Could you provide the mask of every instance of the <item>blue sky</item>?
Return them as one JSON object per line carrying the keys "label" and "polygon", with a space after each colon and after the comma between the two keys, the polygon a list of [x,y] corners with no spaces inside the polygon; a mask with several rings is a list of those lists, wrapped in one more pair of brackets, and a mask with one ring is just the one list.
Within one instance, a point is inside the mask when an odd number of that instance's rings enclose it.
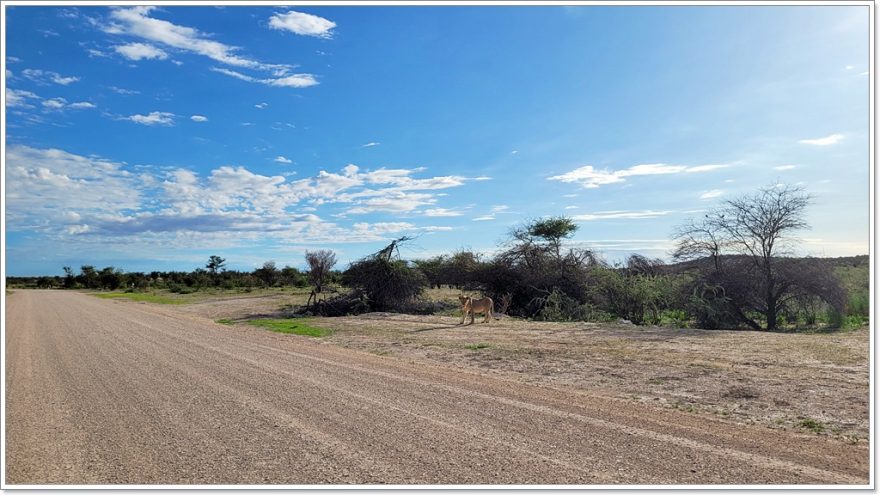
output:
{"label": "blue sky", "polygon": [[225,257],[230,268],[251,270],[266,261],[301,267],[305,249],[333,248],[344,266],[405,234],[419,237],[402,255],[415,259],[467,248],[492,254],[511,227],[541,216],[568,215],[581,226],[570,245],[596,249],[612,262],[634,252],[667,259],[674,227],[725,200],[777,182],[802,185],[815,199],[795,254],[826,257],[869,253],[869,10],[868,6],[695,7],[577,6],[426,7],[265,6],[59,7],[5,5],[5,83],[6,120],[5,187],[6,267],[9,275],[62,274],[61,266],[112,265],[128,271],[195,269],[214,254]]}

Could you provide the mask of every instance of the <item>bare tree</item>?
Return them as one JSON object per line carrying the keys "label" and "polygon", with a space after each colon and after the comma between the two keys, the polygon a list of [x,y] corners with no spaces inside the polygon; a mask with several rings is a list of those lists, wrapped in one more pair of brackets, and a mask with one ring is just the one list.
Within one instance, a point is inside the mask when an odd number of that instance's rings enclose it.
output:
{"label": "bare tree", "polygon": [[[736,269],[720,278],[728,294],[739,294],[737,312],[742,320],[753,328],[759,328],[758,324],[749,318],[742,309],[757,311],[765,316],[767,330],[774,330],[777,326],[778,315],[784,303],[805,290],[810,291],[811,284],[791,270],[779,260],[780,255],[786,253],[786,242],[791,240],[794,232],[808,228],[804,214],[812,199],[802,187],[776,184],[759,189],[756,193],[725,201],[719,209],[708,214],[700,221],[692,221],[679,228],[674,235],[678,240],[674,256],[678,259],[694,259],[704,256],[712,256],[716,272],[720,272],[719,258],[725,252],[741,255],[747,264],[737,262],[732,268]],[[837,291],[833,290],[822,290],[831,304],[839,306]]]}
{"label": "bare tree", "polygon": [[319,293],[322,292],[323,287],[329,273],[335,265],[337,261],[335,253],[330,250],[320,250],[316,251],[306,251],[305,258],[309,266],[308,275],[309,280],[315,288],[315,291]]}
{"label": "bare tree", "polygon": [[762,299],[762,307],[756,308],[765,315],[767,330],[776,330],[780,299],[791,287],[791,281],[775,268],[775,256],[781,253],[785,247],[783,243],[788,240],[791,233],[809,227],[803,216],[812,199],[801,187],[778,184],[760,189],[757,193],[726,201],[720,219],[720,225],[732,248],[748,256],[760,274]]}
{"label": "bare tree", "polygon": [[317,302],[317,296],[323,292],[323,287],[330,272],[337,262],[336,254],[330,250],[319,250],[317,251],[306,251],[305,256],[306,261],[309,267],[307,274],[309,280],[313,287],[307,306],[311,303],[313,299]]}
{"label": "bare tree", "polygon": [[673,238],[677,240],[675,249],[673,253],[673,258],[680,261],[685,261],[708,257],[712,259],[716,271],[720,269],[720,258],[721,250],[725,243],[721,227],[722,213],[712,212],[697,220],[691,220],[679,227],[673,234]]}
{"label": "bare tree", "polygon": [[376,258],[385,260],[386,262],[390,262],[395,252],[397,253],[398,260],[400,258],[399,245],[414,240],[415,237],[404,235],[405,236],[395,239],[387,246],[374,255]]}

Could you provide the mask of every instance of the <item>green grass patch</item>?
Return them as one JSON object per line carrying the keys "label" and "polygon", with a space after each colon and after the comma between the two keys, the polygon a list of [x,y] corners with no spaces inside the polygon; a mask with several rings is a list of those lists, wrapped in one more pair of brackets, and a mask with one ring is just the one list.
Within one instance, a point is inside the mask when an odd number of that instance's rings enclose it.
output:
{"label": "green grass patch", "polygon": [[797,426],[810,430],[818,434],[825,430],[825,425],[822,423],[811,418],[806,418],[797,423]]}
{"label": "green grass patch", "polygon": [[329,330],[313,326],[310,320],[305,318],[297,318],[293,319],[261,319],[251,320],[246,323],[260,327],[265,328],[278,333],[302,335],[316,337],[320,337],[328,335],[333,332]]}
{"label": "green grass patch", "polygon": [[214,321],[217,323],[227,325],[231,325],[235,322],[233,320],[223,318],[225,319],[220,319]]}
{"label": "green grass patch", "polygon": [[477,343],[475,344],[470,344],[465,346],[465,348],[472,350],[478,350],[490,347],[490,345],[486,343]]}
{"label": "green grass patch", "polygon": [[151,293],[125,292],[110,292],[108,293],[95,293],[94,295],[100,298],[107,299],[127,299],[135,301],[162,304],[185,304],[185,301],[162,295]]}

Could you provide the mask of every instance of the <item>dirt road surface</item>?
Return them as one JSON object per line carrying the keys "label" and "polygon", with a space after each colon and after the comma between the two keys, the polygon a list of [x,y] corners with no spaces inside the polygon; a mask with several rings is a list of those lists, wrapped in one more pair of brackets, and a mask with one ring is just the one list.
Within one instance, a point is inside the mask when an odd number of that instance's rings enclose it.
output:
{"label": "dirt road surface", "polygon": [[730,484],[868,484],[868,445],[851,444],[827,437],[778,431],[565,389],[476,373],[460,367],[370,354],[296,336],[277,334],[254,328],[223,325],[177,308],[98,299],[88,295],[58,291],[17,291],[6,299],[6,483],[14,485],[47,484]]}

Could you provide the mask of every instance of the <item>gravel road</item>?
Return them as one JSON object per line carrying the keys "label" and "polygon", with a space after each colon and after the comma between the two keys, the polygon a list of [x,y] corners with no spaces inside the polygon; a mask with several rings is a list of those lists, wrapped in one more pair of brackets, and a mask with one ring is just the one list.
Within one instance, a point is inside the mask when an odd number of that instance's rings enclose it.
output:
{"label": "gravel road", "polygon": [[559,388],[537,386],[442,365],[376,355],[325,344],[320,340],[274,333],[254,328],[224,326],[174,307],[105,300],[74,292],[21,290],[6,297],[6,485],[57,484],[737,484],[868,484],[868,446],[854,445],[831,438],[771,430]]}

